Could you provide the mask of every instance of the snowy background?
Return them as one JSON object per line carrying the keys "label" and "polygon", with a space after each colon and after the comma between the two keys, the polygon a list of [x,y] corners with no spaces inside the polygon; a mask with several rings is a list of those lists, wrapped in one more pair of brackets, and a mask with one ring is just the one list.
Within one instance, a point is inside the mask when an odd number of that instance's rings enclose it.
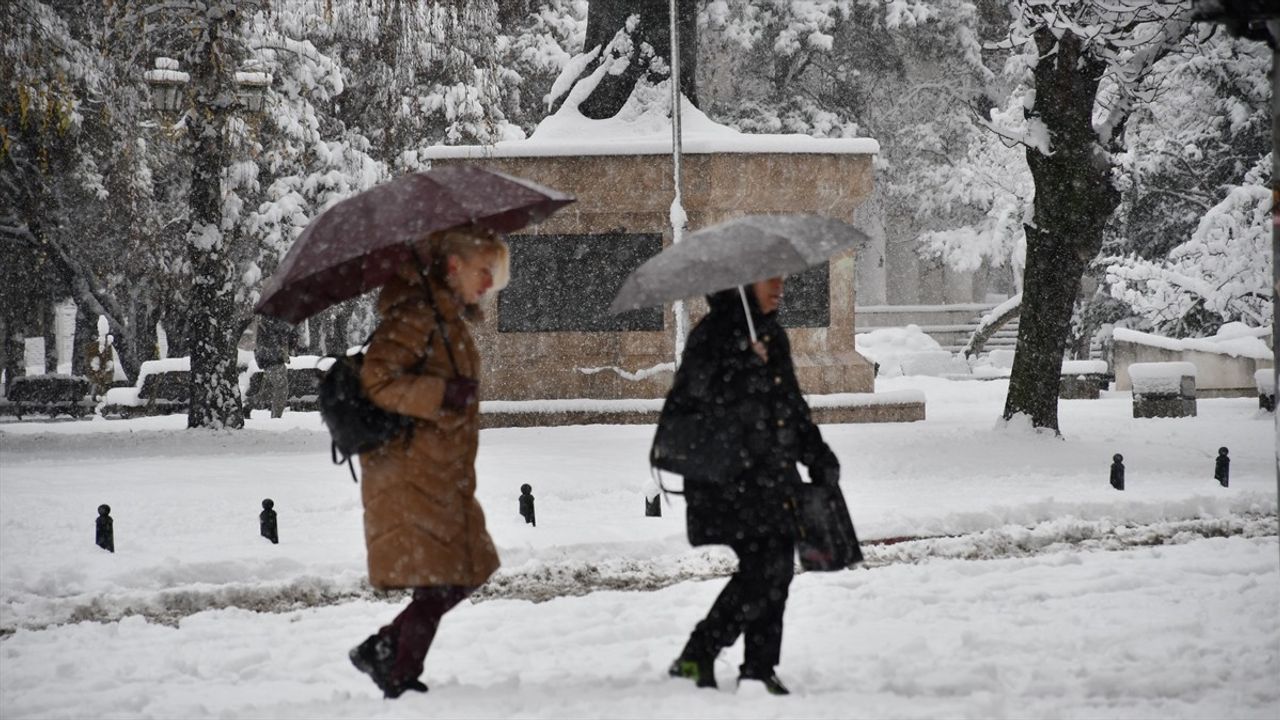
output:
{"label": "snowy background", "polygon": [[[4,717],[619,717],[1100,717],[1276,718],[1280,707],[1280,548],[1277,544],[1276,428],[1252,399],[1200,400],[1197,418],[1134,421],[1129,393],[1104,392],[1103,400],[1061,402],[1062,439],[997,423],[1008,382],[904,377],[880,380],[878,391],[924,391],[929,418],[921,423],[825,426],[823,432],[843,461],[843,488],[869,558],[864,568],[831,574],[801,573],[792,586],[780,673],[796,694],[790,698],[746,697],[732,692],[741,643],[721,654],[719,694],[666,678],[665,670],[734,567],[724,548],[691,549],[684,538],[682,500],[672,495],[661,519],[643,517],[650,425],[485,430],[481,435],[478,493],[505,565],[474,601],[448,614],[425,668],[430,693],[388,701],[346,659],[346,651],[396,614],[404,598],[373,593],[365,583],[359,493],[344,469],[330,465],[327,436],[314,413],[292,413],[274,421],[257,412],[243,432],[189,432],[184,417],[0,424],[0,713]],[[93,545],[94,518],[101,502],[112,506],[117,553]],[[257,515],[266,496],[277,503],[281,544],[258,537]],[[538,528],[526,527],[517,513],[518,487],[526,481],[537,498]],[[1127,490],[1118,493],[1107,484],[1112,454],[1125,455]],[[1217,447],[1231,448],[1230,487],[1212,480]]]}

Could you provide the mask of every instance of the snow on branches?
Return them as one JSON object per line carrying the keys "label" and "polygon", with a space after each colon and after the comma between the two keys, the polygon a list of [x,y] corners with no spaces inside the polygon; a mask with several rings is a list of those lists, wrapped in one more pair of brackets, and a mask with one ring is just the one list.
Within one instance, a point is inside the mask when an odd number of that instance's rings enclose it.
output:
{"label": "snow on branches", "polygon": [[1270,217],[1272,206],[1271,190],[1262,185],[1245,185],[1233,188],[1224,199],[1204,215],[1192,237],[1169,253],[1167,259],[1156,261],[1132,257],[1117,259],[1107,268],[1107,276],[1112,296],[1129,304],[1137,314],[1159,332],[1178,337],[1207,335],[1228,322],[1242,321],[1254,326],[1265,325],[1270,319],[1272,296],[1271,284],[1272,272]]}

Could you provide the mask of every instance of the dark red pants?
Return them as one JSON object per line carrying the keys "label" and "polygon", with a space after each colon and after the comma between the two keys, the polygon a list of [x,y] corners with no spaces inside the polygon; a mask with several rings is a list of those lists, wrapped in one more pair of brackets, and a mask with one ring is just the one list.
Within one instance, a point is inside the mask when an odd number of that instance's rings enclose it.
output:
{"label": "dark red pants", "polygon": [[380,630],[378,634],[393,637],[397,650],[391,674],[392,681],[401,682],[418,678],[423,671],[425,658],[435,636],[443,615],[474,592],[475,587],[451,586],[431,586],[414,588],[412,601],[391,623]]}

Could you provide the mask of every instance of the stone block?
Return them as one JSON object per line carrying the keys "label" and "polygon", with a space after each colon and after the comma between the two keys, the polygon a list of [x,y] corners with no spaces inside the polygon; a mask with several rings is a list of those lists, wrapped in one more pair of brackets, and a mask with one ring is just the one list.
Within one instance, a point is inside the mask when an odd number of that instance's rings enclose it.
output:
{"label": "stone block", "polygon": [[1060,377],[1059,399],[1099,399],[1101,388],[1107,382],[1094,375],[1079,374],[1077,375],[1064,375]]}
{"label": "stone block", "polygon": [[1196,399],[1173,395],[1135,395],[1133,402],[1133,418],[1168,418],[1193,417],[1197,415]]}
{"label": "stone block", "polygon": [[1196,417],[1196,366],[1189,362],[1132,363],[1128,369],[1133,387],[1133,417],[1138,418],[1169,417]]}

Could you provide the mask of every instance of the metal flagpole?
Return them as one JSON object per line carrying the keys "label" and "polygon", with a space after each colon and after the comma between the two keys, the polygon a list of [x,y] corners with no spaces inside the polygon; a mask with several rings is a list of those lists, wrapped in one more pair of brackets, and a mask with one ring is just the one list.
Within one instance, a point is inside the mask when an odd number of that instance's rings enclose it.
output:
{"label": "metal flagpole", "polygon": [[[681,241],[687,220],[682,202],[682,149],[680,111],[681,107],[679,30],[677,0],[669,0],[670,26],[670,70],[674,196],[670,212],[673,244]],[[680,362],[688,332],[689,319],[687,309],[683,300],[676,300],[673,304],[673,311],[675,318],[675,335],[674,339],[675,359],[677,366]]]}

